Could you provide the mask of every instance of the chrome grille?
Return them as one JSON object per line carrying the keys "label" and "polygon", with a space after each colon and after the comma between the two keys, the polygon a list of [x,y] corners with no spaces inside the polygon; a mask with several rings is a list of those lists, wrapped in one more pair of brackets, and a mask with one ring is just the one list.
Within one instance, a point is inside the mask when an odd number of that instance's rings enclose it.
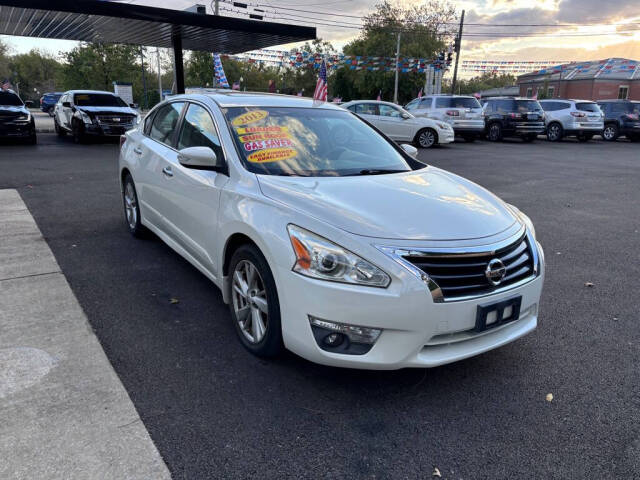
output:
{"label": "chrome grille", "polygon": [[111,114],[107,115],[97,115],[98,122],[102,125],[113,126],[127,126],[133,124],[133,116],[129,115],[120,115]]}
{"label": "chrome grille", "polygon": [[[502,290],[535,276],[537,269],[536,261],[537,255],[532,251],[529,238],[525,235],[507,246],[494,251],[478,253],[455,253],[407,252],[402,258],[428,275],[441,291],[445,301],[457,300],[462,298],[486,295],[498,290]],[[506,269],[505,275],[498,285],[491,284],[485,273],[488,263],[494,259],[499,259],[504,265]]]}

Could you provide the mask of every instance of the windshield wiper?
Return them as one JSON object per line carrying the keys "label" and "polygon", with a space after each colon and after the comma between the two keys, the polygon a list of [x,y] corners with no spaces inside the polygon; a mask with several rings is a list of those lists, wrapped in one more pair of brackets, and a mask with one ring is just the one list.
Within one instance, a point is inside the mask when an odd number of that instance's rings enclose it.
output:
{"label": "windshield wiper", "polygon": [[364,169],[356,173],[344,175],[345,176],[371,175],[376,175],[396,173],[400,173],[409,171],[410,170],[390,169]]}

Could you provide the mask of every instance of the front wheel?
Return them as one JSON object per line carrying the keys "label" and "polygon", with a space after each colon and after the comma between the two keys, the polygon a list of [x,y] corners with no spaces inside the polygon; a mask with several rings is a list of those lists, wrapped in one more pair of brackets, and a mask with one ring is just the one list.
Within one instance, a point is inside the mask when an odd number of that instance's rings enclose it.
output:
{"label": "front wheel", "polygon": [[80,122],[74,122],[72,126],[72,131],[73,139],[74,143],[79,144],[84,143],[85,139],[84,129]]}
{"label": "front wheel", "polygon": [[553,122],[547,128],[547,139],[552,142],[559,142],[563,137],[563,130],[562,126],[558,123]]}
{"label": "front wheel", "polygon": [[436,144],[438,140],[437,134],[434,130],[430,128],[425,128],[427,129],[420,130],[417,134],[414,140],[415,145],[422,148],[430,148]]}
{"label": "front wheel", "polygon": [[66,136],[66,131],[59,125],[55,116],[54,117],[54,128],[55,132],[59,137],[63,137]]}
{"label": "front wheel", "polygon": [[605,141],[616,141],[619,135],[619,130],[616,124],[610,124],[605,126],[603,131],[602,136]]}
{"label": "front wheel", "polygon": [[283,346],[279,302],[275,281],[266,260],[258,248],[249,243],[238,248],[233,255],[230,264],[230,310],[239,339],[245,348],[255,355],[263,357],[273,357],[280,353]]}
{"label": "front wheel", "polygon": [[500,124],[498,123],[491,123],[488,129],[487,137],[489,141],[496,142],[502,140],[502,128]]}

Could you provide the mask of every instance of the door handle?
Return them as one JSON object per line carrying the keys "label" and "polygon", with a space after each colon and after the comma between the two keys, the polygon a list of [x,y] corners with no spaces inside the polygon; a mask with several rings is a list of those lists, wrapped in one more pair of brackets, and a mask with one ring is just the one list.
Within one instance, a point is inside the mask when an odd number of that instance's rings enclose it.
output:
{"label": "door handle", "polygon": [[163,174],[164,174],[169,177],[172,177],[173,175],[173,174],[172,170],[170,166],[167,166],[162,169]]}
{"label": "door handle", "polygon": [[137,147],[136,146],[133,150],[135,154],[141,155],[143,153],[141,148]]}

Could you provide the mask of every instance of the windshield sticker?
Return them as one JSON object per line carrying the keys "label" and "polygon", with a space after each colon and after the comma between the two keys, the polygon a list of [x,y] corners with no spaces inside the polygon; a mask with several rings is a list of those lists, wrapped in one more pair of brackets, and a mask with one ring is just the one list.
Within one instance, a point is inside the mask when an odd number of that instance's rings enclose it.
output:
{"label": "windshield sticker", "polygon": [[75,101],[80,101],[89,100],[89,98],[90,98],[88,94],[76,94],[75,97]]}
{"label": "windshield sticker", "polygon": [[281,139],[275,139],[260,141],[250,142],[244,143],[244,147],[245,151],[249,152],[258,150],[269,149],[274,149],[282,147],[292,147],[293,143],[290,139],[286,138]]}
{"label": "windshield sticker", "polygon": [[263,140],[278,139],[287,138],[291,138],[287,132],[276,132],[274,133],[260,133],[244,135],[239,137],[240,141],[243,143]]}
{"label": "windshield sticker", "polygon": [[248,154],[247,161],[254,163],[260,163],[275,162],[284,160],[292,158],[297,155],[297,151],[292,148],[274,148],[271,149],[255,151],[249,155]]}
{"label": "windshield sticker", "polygon": [[247,112],[233,119],[232,124],[233,126],[237,126],[246,125],[257,122],[265,118],[270,114],[264,110],[255,110],[253,111]]}
{"label": "windshield sticker", "polygon": [[261,127],[253,126],[255,127],[236,128],[238,135],[243,135],[255,133],[271,133],[284,132],[288,132],[288,127],[272,126],[265,126]]}

